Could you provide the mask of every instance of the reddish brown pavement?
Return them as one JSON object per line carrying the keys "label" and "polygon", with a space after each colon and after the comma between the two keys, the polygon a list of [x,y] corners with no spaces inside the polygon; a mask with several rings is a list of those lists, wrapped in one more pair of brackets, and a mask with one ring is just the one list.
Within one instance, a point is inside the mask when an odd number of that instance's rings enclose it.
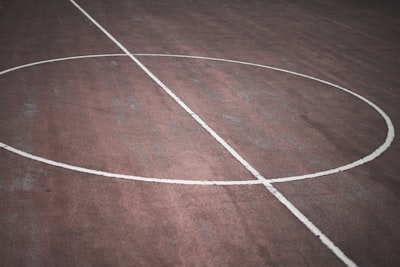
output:
{"label": "reddish brown pavement", "polygon": [[[218,1],[83,1],[76,1],[124,46],[142,62],[245,159],[267,179],[307,174],[338,167],[360,159],[373,151],[384,142],[386,135],[385,121],[373,108],[357,98],[326,84],[289,74],[243,64],[195,58],[165,57],[174,54],[230,59],[276,67],[308,75],[340,85],[371,100],[387,113],[396,127],[399,122],[400,11],[396,3],[368,1]],[[156,183],[114,179],[47,165],[0,148],[0,266],[344,266],[341,261],[262,185],[205,186]],[[127,56],[102,56],[89,58],[65,60],[33,66],[0,75],[0,142],[40,157],[80,167],[114,173],[182,180],[248,181],[256,179]],[[388,150],[373,161],[341,173],[313,179],[273,184],[351,259],[359,266],[398,266],[400,238],[398,227],[400,221],[399,144],[396,138]],[[124,53],[68,1],[19,1],[0,1],[0,71],[28,63],[74,56]]]}

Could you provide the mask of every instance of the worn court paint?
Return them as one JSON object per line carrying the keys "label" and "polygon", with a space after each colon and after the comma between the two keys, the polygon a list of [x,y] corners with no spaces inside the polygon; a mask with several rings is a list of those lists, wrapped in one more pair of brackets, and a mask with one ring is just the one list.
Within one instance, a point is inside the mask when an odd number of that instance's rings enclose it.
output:
{"label": "worn court paint", "polygon": [[[171,57],[195,59],[208,60],[253,66],[298,76],[313,80],[336,88],[361,100],[376,110],[382,117],[385,121],[387,129],[385,141],[376,149],[365,157],[345,165],[330,169],[309,174],[293,176],[273,178],[264,178],[266,182],[272,183],[293,181],[321,177],[345,171],[357,167],[375,159],[387,150],[393,141],[395,136],[394,126],[389,116],[384,111],[371,101],[358,94],[340,86],[324,80],[307,75],[275,67],[235,60],[206,57],[183,55],[159,54],[133,54],[137,57]],[[81,167],[55,161],[25,152],[1,142],[0,147],[9,151],[30,159],[54,166],[76,171],[113,178],[133,180],[148,182],[169,183],[175,184],[196,185],[243,185],[260,184],[263,182],[259,180],[229,181],[197,180],[156,178],[108,172]],[[0,75],[26,68],[32,67],[43,64],[72,60],[77,60],[89,58],[108,57],[126,57],[126,54],[96,54],[94,55],[83,55],[52,59],[25,64],[1,71]]]}

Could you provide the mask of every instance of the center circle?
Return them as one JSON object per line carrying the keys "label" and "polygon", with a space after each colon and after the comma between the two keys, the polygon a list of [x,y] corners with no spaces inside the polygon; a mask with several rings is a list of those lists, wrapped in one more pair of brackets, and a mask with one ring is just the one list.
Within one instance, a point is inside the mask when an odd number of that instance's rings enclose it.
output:
{"label": "center circle", "polygon": [[[295,72],[283,69],[265,65],[233,60],[216,58],[181,55],[157,54],[136,54],[133,56],[148,57],[166,57],[179,58],[198,59],[202,60],[223,62],[263,68],[308,79],[324,84],[346,93],[351,97],[357,98],[373,108],[384,120],[387,127],[387,131],[385,141],[376,149],[366,156],[350,163],[334,168],[317,172],[295,176],[281,177],[239,181],[223,181],[201,180],[193,180],[171,179],[146,177],[108,172],[72,165],[37,156],[18,149],[1,142],[0,147],[4,149],[24,157],[50,165],[62,168],[80,172],[114,178],[153,182],[180,184],[203,185],[232,185],[255,184],[259,184],[263,182],[283,182],[313,178],[324,176],[351,169],[366,163],[376,158],[389,148],[395,136],[393,123],[387,114],[380,108],[372,102],[364,97],[348,89],[321,79]],[[98,55],[91,55],[70,57],[60,58],[36,62],[1,71],[0,76],[10,72],[43,64],[71,60],[75,60],[87,58],[114,57],[125,57],[128,55],[122,54],[102,54]]]}

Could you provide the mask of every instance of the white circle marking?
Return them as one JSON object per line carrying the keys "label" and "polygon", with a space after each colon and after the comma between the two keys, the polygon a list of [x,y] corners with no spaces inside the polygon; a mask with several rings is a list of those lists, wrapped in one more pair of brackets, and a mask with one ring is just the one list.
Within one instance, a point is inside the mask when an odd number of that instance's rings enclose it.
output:
{"label": "white circle marking", "polygon": [[[361,100],[376,110],[386,123],[387,128],[387,132],[385,140],[379,147],[365,157],[345,165],[322,171],[303,175],[272,178],[266,179],[264,182],[274,183],[277,182],[284,182],[314,178],[333,174],[351,169],[364,164],[376,158],[389,148],[395,137],[395,132],[393,124],[389,116],[384,111],[371,101],[364,97],[350,90],[330,82],[307,75],[283,69],[265,65],[233,60],[207,57],[183,55],[161,54],[135,54],[135,56],[162,57],[188,58],[193,59],[198,59],[216,61],[239,64],[258,67],[262,68],[290,74],[309,79],[334,87],[355,97]],[[259,184],[264,183],[259,180],[229,181],[168,179],[162,178],[153,178],[107,172],[81,167],[55,161],[34,155],[15,148],[4,143],[0,142],[0,147],[6,150],[24,157],[53,166],[80,172],[85,173],[113,178],[162,183],[194,185],[246,185]],[[21,69],[48,63],[79,59],[103,57],[119,57],[128,56],[125,54],[97,54],[93,55],[75,56],[46,60],[35,62],[0,71],[0,75]]]}

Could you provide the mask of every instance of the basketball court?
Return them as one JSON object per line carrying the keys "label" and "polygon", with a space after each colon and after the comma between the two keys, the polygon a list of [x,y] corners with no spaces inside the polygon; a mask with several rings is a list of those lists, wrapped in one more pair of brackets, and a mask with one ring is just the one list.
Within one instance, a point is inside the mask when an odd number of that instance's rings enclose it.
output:
{"label": "basketball court", "polygon": [[127,1],[56,0],[18,1],[0,1],[0,266],[399,266],[400,227],[399,145],[396,130],[399,122],[400,10],[396,2],[356,1],[183,1]]}

